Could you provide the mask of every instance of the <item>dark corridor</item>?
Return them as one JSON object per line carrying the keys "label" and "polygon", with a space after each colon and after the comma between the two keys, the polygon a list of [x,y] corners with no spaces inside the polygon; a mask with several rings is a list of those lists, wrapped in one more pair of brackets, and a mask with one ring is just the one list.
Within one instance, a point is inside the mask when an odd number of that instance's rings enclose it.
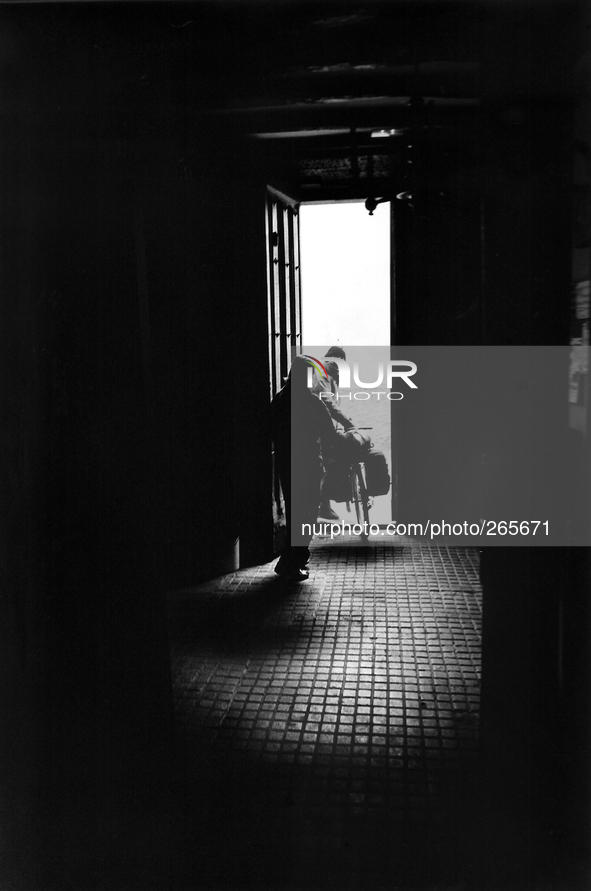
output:
{"label": "dark corridor", "polygon": [[[336,845],[322,862],[351,885],[383,867],[368,861],[382,841],[404,887],[466,881],[470,891],[585,891],[589,886],[590,561],[588,548],[487,548],[479,556],[482,597],[482,678],[478,745],[464,699],[465,717],[409,711],[401,725],[396,684],[411,677],[399,663],[387,672],[387,706],[377,686],[369,697],[375,728],[349,762],[404,735],[385,780],[383,751],[362,778],[318,748],[319,785],[308,785],[309,769],[281,772],[294,746],[313,744],[291,728],[260,726],[248,752],[263,756],[253,775],[246,770],[237,809],[224,825],[246,726],[231,725],[240,698],[230,659],[218,691],[215,670],[203,684],[214,710],[233,687],[213,764],[207,726],[199,725],[201,760],[186,765],[174,715],[175,692],[191,689],[188,635],[221,653],[252,652],[245,676],[256,697],[255,654],[289,646],[295,627],[322,661],[327,647],[357,635],[355,589],[361,573],[371,649],[395,661],[406,645],[393,637],[406,593],[404,568],[419,548],[359,561],[356,552],[318,558],[320,587],[276,598],[265,578],[277,547],[267,406],[299,335],[286,301],[278,332],[269,321],[265,208],[269,186],[287,199],[291,224],[301,202],[388,197],[394,210],[392,344],[568,344],[588,320],[572,293],[591,278],[590,30],[586,0],[332,2],[232,0],[99,3],[20,3],[0,5],[0,412],[2,416],[0,546],[3,645],[0,819],[4,828],[0,886],[14,891],[177,891],[175,883],[267,882],[270,891],[300,878],[306,864],[261,856],[258,842],[268,832],[280,848],[285,824],[272,818],[290,800],[311,815],[293,828],[316,863],[314,827],[327,815],[313,792],[323,786],[348,806]],[[568,429],[587,462],[589,389],[581,385],[570,403],[566,384],[548,393],[548,421]],[[428,762],[432,739],[442,765],[455,750],[467,772],[438,774],[432,794],[427,764],[413,813],[412,737]],[[229,590],[207,587],[215,603],[184,604],[167,632],[167,594],[228,577]],[[214,853],[178,859],[179,842],[192,826],[178,817],[184,804],[197,832],[216,833]],[[407,598],[415,648],[436,593]],[[480,842],[471,847],[470,809],[462,804],[477,773]],[[354,810],[385,794],[392,806],[385,821]],[[314,675],[329,717],[330,677],[339,661],[331,650],[331,670]],[[285,244],[277,246],[284,284],[298,265]],[[223,852],[226,831],[238,848],[239,878]],[[413,479],[401,473],[401,499],[413,491]],[[311,622],[325,610],[322,645]],[[452,661],[441,659],[443,667],[453,701]],[[255,809],[264,822],[241,836]],[[233,587],[255,577],[243,601]],[[428,846],[418,826],[426,811]],[[475,848],[485,853],[486,863],[471,861]],[[353,741],[344,728],[334,746]]]}
{"label": "dark corridor", "polygon": [[238,572],[169,597],[173,681],[183,768],[179,773],[178,799],[184,806],[177,864],[180,887],[276,889],[397,889],[470,887],[482,865],[483,852],[478,835],[477,733],[480,702],[481,593],[477,551],[446,549],[396,538],[386,546],[336,546],[320,542],[314,550],[310,583],[301,586],[277,580],[270,564]]}

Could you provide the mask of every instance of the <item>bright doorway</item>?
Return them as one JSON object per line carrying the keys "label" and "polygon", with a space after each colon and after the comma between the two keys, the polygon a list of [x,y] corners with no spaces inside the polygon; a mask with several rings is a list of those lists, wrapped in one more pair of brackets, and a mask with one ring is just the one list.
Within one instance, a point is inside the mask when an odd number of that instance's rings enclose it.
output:
{"label": "bright doorway", "polygon": [[[390,203],[379,204],[371,217],[362,201],[325,204],[302,204],[300,208],[301,320],[303,351],[321,358],[332,345],[344,347],[350,367],[357,361],[361,369],[374,364],[373,360],[386,361],[390,358],[391,328],[391,254]],[[385,453],[394,487],[396,474],[392,459],[391,402],[374,398],[364,400],[352,398],[357,394],[340,388],[341,410],[360,428],[371,428],[370,434],[375,448]],[[392,489],[390,494],[375,497],[369,520],[380,525],[392,521]],[[346,522],[345,505],[337,505],[337,511]]]}
{"label": "bright doorway", "polygon": [[302,339],[305,344],[381,345],[390,346],[390,203],[379,204],[371,217],[361,201],[326,204],[304,204],[300,206],[300,235],[302,278]]}

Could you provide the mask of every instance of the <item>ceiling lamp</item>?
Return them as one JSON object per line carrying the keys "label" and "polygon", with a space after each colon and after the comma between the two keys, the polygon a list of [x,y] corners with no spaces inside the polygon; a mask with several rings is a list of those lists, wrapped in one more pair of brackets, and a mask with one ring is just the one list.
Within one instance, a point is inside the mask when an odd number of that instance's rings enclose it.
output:
{"label": "ceiling lamp", "polygon": [[388,129],[383,129],[375,130],[371,132],[371,138],[389,138],[395,136],[403,136],[408,128],[392,128]]}
{"label": "ceiling lamp", "polygon": [[370,216],[373,215],[374,210],[377,208],[378,204],[389,201],[389,198],[385,197],[380,198],[376,198],[369,196],[365,202],[365,207],[368,211]]}

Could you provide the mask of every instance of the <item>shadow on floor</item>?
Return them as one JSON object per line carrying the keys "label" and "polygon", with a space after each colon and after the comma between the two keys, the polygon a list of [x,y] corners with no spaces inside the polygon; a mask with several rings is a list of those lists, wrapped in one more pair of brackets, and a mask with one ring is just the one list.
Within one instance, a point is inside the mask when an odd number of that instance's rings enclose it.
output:
{"label": "shadow on floor", "polygon": [[[221,655],[234,653],[237,657],[252,648],[261,649],[277,638],[280,631],[276,626],[268,626],[266,620],[275,613],[284,601],[297,593],[298,583],[285,581],[274,575],[259,581],[254,585],[220,593],[215,588],[215,583],[177,594],[169,603],[169,633],[172,639],[190,644],[212,647]],[[280,630],[286,635],[297,634],[297,629],[287,626]]]}
{"label": "shadow on floor", "polygon": [[[369,888],[379,891],[458,889],[472,887],[475,814],[475,788],[465,775],[448,772],[428,781],[419,765],[400,772],[400,782],[395,784],[390,764],[352,765],[340,781],[318,770],[319,764],[293,765],[266,763],[233,753],[223,740],[184,739],[180,746],[175,798],[181,814],[179,875],[190,887],[224,891],[247,889],[279,891],[320,891]],[[412,798],[425,796],[425,783],[431,783],[429,813],[423,813]],[[381,793],[367,793],[369,776],[371,787],[386,793],[387,801],[372,807],[367,800]]]}
{"label": "shadow on floor", "polygon": [[[271,566],[233,574],[170,598],[170,627],[178,718],[174,796],[178,850],[175,871],[179,888],[239,891],[473,891],[479,841],[476,763],[479,590],[476,562],[433,548],[390,547],[325,545],[313,556],[310,582],[287,585],[273,575]],[[379,587],[374,581],[380,572],[396,582]]]}

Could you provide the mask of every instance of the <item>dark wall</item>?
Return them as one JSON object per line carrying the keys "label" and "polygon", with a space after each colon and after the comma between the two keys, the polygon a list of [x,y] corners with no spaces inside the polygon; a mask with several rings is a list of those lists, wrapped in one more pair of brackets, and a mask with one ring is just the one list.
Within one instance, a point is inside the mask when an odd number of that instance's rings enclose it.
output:
{"label": "dark wall", "polygon": [[2,699],[4,707],[3,823],[11,829],[2,866],[2,886],[29,888],[101,887],[128,874],[142,887],[165,888],[172,855],[169,839],[172,707],[163,593],[234,567],[235,539],[240,536],[243,562],[272,556],[270,485],[267,521],[260,481],[271,475],[266,412],[268,402],[263,179],[231,135],[165,96],[160,103],[143,103],[120,71],[114,72],[106,95],[97,89],[97,72],[106,72],[90,53],[93,32],[60,26],[60,10],[53,6],[32,19],[30,11],[6,13],[2,66],[0,247],[2,252],[2,379],[0,383],[3,464],[2,560],[5,589],[1,604],[6,646]]}
{"label": "dark wall", "polygon": [[[401,345],[519,345],[568,344],[570,305],[570,250],[574,59],[569,56],[576,44],[573,18],[550,6],[541,11],[517,3],[512,11],[505,7],[481,11],[481,29],[487,36],[480,46],[482,100],[480,107],[458,121],[461,145],[437,158],[426,146],[413,153],[413,169],[409,181],[412,201],[394,201],[395,319],[394,343]],[[468,407],[459,403],[452,386],[442,395],[438,390],[424,410],[423,429],[430,432],[416,443],[413,420],[403,405],[396,408],[399,483],[398,506],[402,513],[407,506],[428,517],[428,503],[417,501],[420,493],[434,494],[448,469],[473,464],[475,431]],[[567,403],[557,390],[548,393],[547,414],[567,429]],[[446,434],[453,431],[453,440],[447,445]]]}
{"label": "dark wall", "polygon": [[[443,166],[417,171],[413,206],[395,202],[396,344],[446,344],[533,345],[568,343],[571,306],[572,168],[576,105],[588,115],[589,82],[575,75],[589,49],[589,22],[573,7],[491,4],[483,11],[481,59],[483,101],[473,133],[476,163],[468,155],[452,180]],[[582,889],[589,884],[589,800],[588,753],[590,735],[589,700],[589,548],[484,548],[481,553],[481,577],[484,591],[479,852],[475,852],[478,872],[493,886],[520,891],[554,881],[556,888]],[[474,434],[467,411],[455,405],[438,398],[425,411],[433,423],[432,433],[417,450],[401,409],[397,407],[399,515],[432,483],[423,508],[436,496],[443,468],[468,465]],[[568,430],[568,368],[563,368],[562,387],[548,387],[547,425],[569,437],[579,486],[587,483],[589,443]],[[466,425],[447,452],[445,429]],[[529,430],[531,447],[540,442],[540,431]],[[552,456],[548,458],[548,487],[553,479]],[[466,455],[457,454],[457,441],[466,443]]]}
{"label": "dark wall", "polygon": [[[481,568],[484,595],[481,763],[483,774],[483,839],[504,855],[501,860],[486,856],[484,869],[507,887],[529,887],[552,878],[558,887],[584,888],[589,880],[589,791],[587,759],[590,726],[588,710],[580,706],[589,696],[589,548],[536,549],[520,548],[515,553],[489,548],[482,551]],[[568,344],[572,235],[572,166],[575,131],[574,109],[583,100],[575,81],[576,67],[589,45],[589,26],[585,16],[557,19],[557,10],[547,9],[536,28],[528,17],[518,16],[504,37],[510,63],[489,88],[491,110],[488,151],[490,177],[484,237],[483,266],[487,340],[491,343]],[[548,425],[568,436],[579,487],[588,479],[588,441],[568,430],[567,373],[561,391],[548,392]],[[500,101],[516,77],[523,86],[521,98],[515,95],[511,103]],[[548,468],[549,487],[552,479],[552,464]]]}
{"label": "dark wall", "polygon": [[[399,345],[519,345],[568,344],[570,283],[571,172],[574,123],[574,49],[579,43],[573,7],[559,11],[556,6],[502,5],[480,9],[479,24],[483,38],[479,46],[481,105],[456,120],[462,139],[437,154],[430,146],[429,135],[415,148],[408,183],[412,201],[394,201],[395,343]],[[434,509],[442,516],[474,520],[481,516],[478,490],[486,487],[487,461],[512,462],[518,472],[516,457],[507,453],[501,430],[484,433],[476,412],[459,395],[441,368],[441,387],[425,387],[415,402],[394,407],[398,463],[398,513],[419,520]],[[564,388],[549,387],[545,409],[549,423],[561,428],[567,438],[566,368],[557,370],[565,379]],[[469,477],[471,484],[467,493],[451,483],[455,476]],[[536,449],[537,432],[531,427],[529,447]]]}
{"label": "dark wall", "polygon": [[212,122],[203,123],[210,133],[205,138],[198,127],[190,135],[165,141],[149,140],[134,146],[130,160],[140,236],[145,245],[146,297],[149,307],[151,398],[155,421],[159,463],[156,483],[163,499],[159,524],[162,584],[167,589],[234,568],[235,542],[238,538],[242,565],[271,554],[265,520],[270,523],[270,493],[266,512],[261,480],[268,471],[270,455],[266,413],[269,398],[264,217],[265,180],[241,154],[246,149],[211,133]]}
{"label": "dark wall", "polygon": [[[166,43],[171,23],[165,20],[159,40],[142,30],[147,7],[132,22],[111,7],[72,13],[66,5],[32,6],[2,10],[1,71],[0,343],[3,483],[0,557],[5,585],[0,607],[4,632],[3,719],[2,823],[10,828],[1,875],[4,887],[103,888],[113,876],[134,875],[139,888],[165,888],[170,867],[168,777],[171,748],[170,679],[162,595],[167,589],[183,586],[231,566],[238,536],[243,563],[270,558],[271,522],[270,485],[263,190],[269,171],[220,121],[202,112],[220,85],[211,71],[191,96],[153,48]],[[400,343],[434,342],[444,328],[446,341],[459,343],[486,318],[482,341],[549,342],[564,325],[557,297],[565,278],[560,246],[566,210],[560,189],[563,124],[546,153],[550,112],[518,108],[496,123],[494,79],[520,66],[523,27],[507,59],[490,59],[490,135],[485,203],[484,289],[472,307],[477,275],[475,220],[482,206],[471,197],[470,164],[462,181],[447,182],[452,216],[442,215],[435,198],[434,216],[416,225],[407,282],[412,304],[400,308]],[[208,41],[206,27],[169,63],[182,66],[191,58],[223,59],[223,48]],[[501,610],[488,622],[491,659],[503,658]],[[545,62],[553,27],[546,23],[545,37],[532,41]],[[470,239],[470,265],[462,261],[466,237]],[[543,67],[549,84],[560,64]],[[152,60],[146,79],[143,58]]]}

